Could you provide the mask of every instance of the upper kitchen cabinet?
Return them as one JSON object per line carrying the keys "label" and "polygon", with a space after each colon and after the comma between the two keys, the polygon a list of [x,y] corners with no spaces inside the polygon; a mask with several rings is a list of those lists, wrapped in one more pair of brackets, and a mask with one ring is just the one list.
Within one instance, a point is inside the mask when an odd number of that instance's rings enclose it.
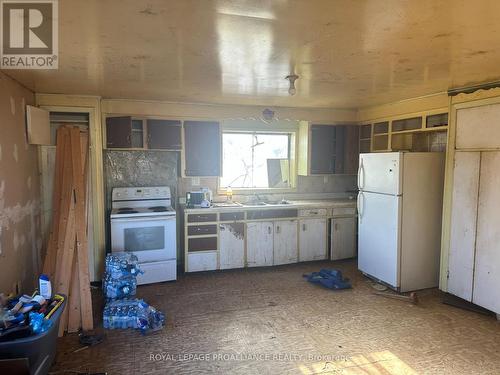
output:
{"label": "upper kitchen cabinet", "polygon": [[106,117],[106,148],[134,149],[150,149],[179,151],[182,147],[182,125],[181,121],[174,120],[135,118],[128,116],[120,117]]}
{"label": "upper kitchen cabinet", "polygon": [[122,117],[110,117],[106,118],[106,144],[107,148],[132,148],[132,118],[129,116]]}
{"label": "upper kitchen cabinet", "polygon": [[447,139],[448,117],[447,109],[441,109],[418,113],[408,116],[399,116],[381,121],[360,125],[359,142],[361,153],[374,152],[406,151],[417,152],[444,152],[446,149]]}
{"label": "upper kitchen cabinet", "polygon": [[359,130],[358,126],[333,125],[316,125],[305,122],[301,122],[299,129],[299,156],[298,175],[305,175],[351,174],[356,174],[358,165],[359,149]]}
{"label": "upper kitchen cabinet", "polygon": [[184,176],[221,176],[221,138],[220,125],[218,122],[198,121],[185,121],[184,124]]}
{"label": "upper kitchen cabinet", "polygon": [[492,104],[490,105],[485,105],[469,108],[463,108],[457,109],[456,116],[456,148],[461,150],[488,149],[500,149],[500,104]]}
{"label": "upper kitchen cabinet", "polygon": [[182,146],[181,131],[182,126],[180,121],[152,119],[147,119],[147,142],[149,150],[150,149],[181,150]]}

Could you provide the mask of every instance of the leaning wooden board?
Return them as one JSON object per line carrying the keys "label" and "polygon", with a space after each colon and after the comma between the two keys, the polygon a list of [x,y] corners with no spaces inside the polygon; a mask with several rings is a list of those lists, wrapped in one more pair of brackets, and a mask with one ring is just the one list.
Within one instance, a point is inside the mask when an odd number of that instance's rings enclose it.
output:
{"label": "leaning wooden board", "polygon": [[53,221],[44,267],[54,281],[54,291],[68,296],[68,308],[61,317],[59,334],[63,335],[64,331],[74,332],[80,329],[87,330],[93,329],[93,322],[88,263],[87,216],[87,181],[88,132],[81,132],[78,127],[62,126],[57,130],[56,161],[56,170],[54,184],[54,202]]}

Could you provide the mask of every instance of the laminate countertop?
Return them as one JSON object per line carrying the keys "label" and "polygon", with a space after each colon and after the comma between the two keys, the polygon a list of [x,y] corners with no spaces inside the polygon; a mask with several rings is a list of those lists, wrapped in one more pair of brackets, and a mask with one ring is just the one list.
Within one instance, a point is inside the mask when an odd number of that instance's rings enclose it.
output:
{"label": "laminate countertop", "polygon": [[356,207],[356,199],[341,198],[343,199],[335,199],[303,200],[287,200],[288,204],[276,203],[255,204],[237,203],[229,205],[225,202],[219,203],[214,203],[210,208],[184,208],[185,213],[197,213],[220,212],[229,212],[237,210],[241,211],[255,210],[284,209],[310,209],[329,208],[352,207]]}

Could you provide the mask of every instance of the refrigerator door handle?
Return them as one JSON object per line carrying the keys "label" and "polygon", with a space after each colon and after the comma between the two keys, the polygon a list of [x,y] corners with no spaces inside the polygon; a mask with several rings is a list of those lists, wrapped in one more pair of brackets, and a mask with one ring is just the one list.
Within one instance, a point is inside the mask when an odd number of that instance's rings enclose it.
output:
{"label": "refrigerator door handle", "polygon": [[362,219],[362,214],[361,205],[361,201],[363,193],[361,192],[359,192],[357,198],[357,207],[358,215],[361,222]]}
{"label": "refrigerator door handle", "polygon": [[[357,179],[358,189],[361,190],[364,188],[364,172],[363,159],[360,159],[360,164],[359,166]],[[362,177],[363,179],[363,183],[361,183]]]}

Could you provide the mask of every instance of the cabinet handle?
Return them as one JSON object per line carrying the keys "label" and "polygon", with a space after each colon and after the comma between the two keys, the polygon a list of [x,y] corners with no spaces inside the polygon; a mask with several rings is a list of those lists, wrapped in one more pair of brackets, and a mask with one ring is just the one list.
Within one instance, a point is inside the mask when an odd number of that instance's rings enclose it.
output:
{"label": "cabinet handle", "polygon": [[281,227],[277,226],[276,233],[280,233],[280,228]]}
{"label": "cabinet handle", "polygon": [[338,223],[335,223],[334,228],[335,231],[338,231]]}
{"label": "cabinet handle", "polygon": [[303,223],[302,228],[303,231],[307,230],[306,229],[306,225],[307,224]]}
{"label": "cabinet handle", "polygon": [[268,234],[271,234],[271,228],[269,225],[268,230]]}

